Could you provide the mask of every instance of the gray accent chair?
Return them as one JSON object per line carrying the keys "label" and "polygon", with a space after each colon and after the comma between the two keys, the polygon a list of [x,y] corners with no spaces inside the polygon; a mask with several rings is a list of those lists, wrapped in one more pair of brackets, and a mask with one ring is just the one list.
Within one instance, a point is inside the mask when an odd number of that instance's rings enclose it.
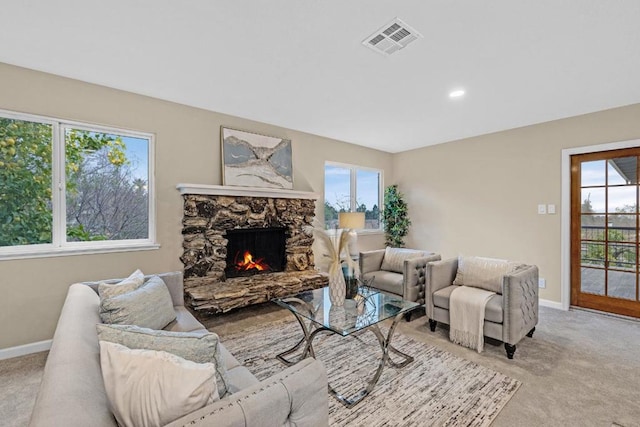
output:
{"label": "gray accent chair", "polygon": [[408,249],[400,249],[406,256],[397,259],[393,262],[385,262],[385,255],[398,248],[385,249],[361,252],[359,259],[360,275],[366,280],[376,277],[372,286],[383,291],[402,296],[403,299],[424,304],[425,300],[425,277],[427,262],[440,260],[441,256],[432,252]]}
{"label": "gray accent chair", "polygon": [[[488,300],[485,310],[484,335],[503,342],[508,358],[512,359],[516,349],[516,344],[525,336],[532,337],[538,322],[538,268],[534,265],[523,265],[514,272],[503,276],[502,281],[502,293],[497,293]],[[426,300],[425,307],[431,331],[435,331],[438,321],[450,325],[449,310],[449,298],[452,292],[458,285],[453,284],[458,268],[458,257],[446,260],[429,263],[426,268]]]}
{"label": "gray accent chair", "polygon": [[[100,322],[99,309],[98,282],[71,284],[60,316],[46,363],[40,388],[28,427],[88,426],[97,427],[116,427],[117,423],[110,410],[101,371],[99,342],[95,325]],[[169,426],[298,426],[319,427],[328,425],[328,400],[326,371],[321,362],[308,358],[262,381],[258,380],[220,343],[221,352],[228,374],[230,392],[220,400],[172,422]],[[159,274],[169,288],[177,318],[163,329],[173,331],[206,331],[205,327],[184,307],[183,286],[183,277],[181,272]],[[113,284],[121,279],[103,281]]]}

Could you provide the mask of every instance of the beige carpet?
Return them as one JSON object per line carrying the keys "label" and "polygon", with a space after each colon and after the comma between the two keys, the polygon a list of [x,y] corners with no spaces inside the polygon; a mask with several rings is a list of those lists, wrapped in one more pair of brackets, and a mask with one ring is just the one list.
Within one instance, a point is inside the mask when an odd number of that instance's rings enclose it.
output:
{"label": "beige carpet", "polygon": [[48,352],[41,352],[20,357],[0,361],[0,427],[22,427],[27,425],[33,408],[42,377],[43,368]]}
{"label": "beige carpet", "polygon": [[[431,346],[414,340],[396,332],[393,341],[395,347],[415,357],[415,361],[404,368],[398,369],[387,366],[372,393],[352,409],[348,409],[330,396],[330,425],[335,426],[488,426],[520,386],[520,382]],[[316,357],[326,365],[331,386],[342,395],[353,396],[364,387],[375,371],[381,354],[380,346],[372,333],[363,333],[357,338],[323,334],[315,338]],[[294,321],[283,321],[264,324],[235,334],[225,335],[223,344],[260,380],[284,369],[284,365],[274,358],[277,354],[293,346],[301,336],[300,326]]]}

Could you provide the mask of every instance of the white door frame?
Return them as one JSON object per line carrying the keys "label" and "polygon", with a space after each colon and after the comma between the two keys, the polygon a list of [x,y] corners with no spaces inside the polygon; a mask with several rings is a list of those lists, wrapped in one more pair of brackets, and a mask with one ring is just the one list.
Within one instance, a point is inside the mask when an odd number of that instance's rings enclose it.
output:
{"label": "white door frame", "polygon": [[570,245],[571,219],[571,202],[570,198],[571,188],[571,163],[570,158],[572,155],[629,148],[640,147],[640,139],[629,140],[589,146],[570,148],[562,150],[562,189],[561,222],[561,301],[562,309],[568,310],[570,305],[571,289],[570,271],[571,271]]}

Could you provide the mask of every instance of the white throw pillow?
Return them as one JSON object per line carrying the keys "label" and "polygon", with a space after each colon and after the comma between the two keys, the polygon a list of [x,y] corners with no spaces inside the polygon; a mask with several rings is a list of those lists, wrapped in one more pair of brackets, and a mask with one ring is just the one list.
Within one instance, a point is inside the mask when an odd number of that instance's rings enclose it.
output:
{"label": "white throw pillow", "polygon": [[469,286],[483,289],[497,293],[502,295],[502,280],[504,275],[514,272],[522,263],[506,261],[508,260],[481,257],[467,256],[458,256],[458,270],[453,284]]}
{"label": "white throw pillow", "polygon": [[163,426],[179,418],[214,402],[219,399],[215,378],[216,371],[214,363],[201,364],[185,360],[177,356],[163,351],[145,350],[133,350],[121,345],[105,341],[100,341],[100,355],[102,374],[108,399],[113,413],[120,426],[129,427]]}
{"label": "white throw pillow", "polygon": [[164,281],[158,276],[152,276],[143,285],[134,291],[108,298],[100,298],[100,318],[103,323],[135,325],[141,327],[159,330],[165,327],[176,318],[176,314],[170,293]]}
{"label": "white throw pillow", "polygon": [[409,259],[427,256],[425,252],[419,251],[414,249],[398,248],[386,247],[383,261],[381,266],[381,270],[403,273],[404,261]]}
{"label": "white throw pillow", "polygon": [[98,324],[96,326],[99,341],[107,341],[123,345],[131,349],[143,349],[161,351],[165,351],[196,363],[215,363],[217,370],[216,378],[219,395],[224,396],[228,389],[228,382],[227,371],[222,356],[218,335],[211,332],[184,332],[157,330],[130,325]]}
{"label": "white throw pillow", "polygon": [[124,294],[135,290],[142,286],[144,282],[144,275],[140,269],[138,269],[129,276],[118,283],[113,284],[101,283],[98,286],[98,291],[100,298],[108,298]]}

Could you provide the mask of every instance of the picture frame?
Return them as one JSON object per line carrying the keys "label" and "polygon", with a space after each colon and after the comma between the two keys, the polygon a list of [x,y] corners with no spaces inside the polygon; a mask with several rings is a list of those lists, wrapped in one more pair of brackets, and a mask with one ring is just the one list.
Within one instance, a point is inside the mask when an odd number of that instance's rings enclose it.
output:
{"label": "picture frame", "polygon": [[293,189],[292,140],[229,128],[221,126],[222,165],[223,185],[253,187],[287,189]]}

